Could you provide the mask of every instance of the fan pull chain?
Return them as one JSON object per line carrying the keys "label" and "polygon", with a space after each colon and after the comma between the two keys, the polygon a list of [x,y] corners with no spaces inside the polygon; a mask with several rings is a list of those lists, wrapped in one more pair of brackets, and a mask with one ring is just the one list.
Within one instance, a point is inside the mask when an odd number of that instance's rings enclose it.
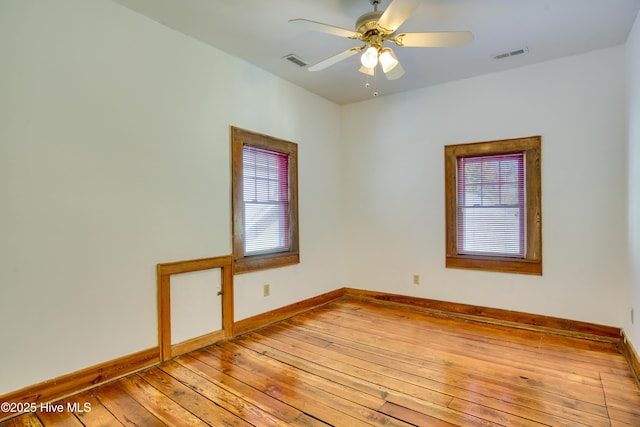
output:
{"label": "fan pull chain", "polygon": [[374,79],[374,89],[373,96],[376,97],[378,96],[377,83],[377,76],[376,69],[375,66],[373,71],[374,73],[373,77]]}
{"label": "fan pull chain", "polygon": [[[373,70],[373,87],[374,91],[373,92],[373,96],[376,97],[380,94],[379,93],[377,89],[377,74],[375,68]],[[366,74],[365,83],[365,87],[370,89],[371,85],[369,81],[369,76],[370,75]]]}

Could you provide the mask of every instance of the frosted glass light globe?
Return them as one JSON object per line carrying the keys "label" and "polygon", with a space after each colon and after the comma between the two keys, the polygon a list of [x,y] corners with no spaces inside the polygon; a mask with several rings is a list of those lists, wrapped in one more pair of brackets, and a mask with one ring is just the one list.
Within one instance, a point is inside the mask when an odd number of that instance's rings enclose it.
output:
{"label": "frosted glass light globe", "polygon": [[369,68],[373,68],[377,65],[378,61],[378,48],[371,46],[362,54],[361,58],[361,62],[364,67]]}

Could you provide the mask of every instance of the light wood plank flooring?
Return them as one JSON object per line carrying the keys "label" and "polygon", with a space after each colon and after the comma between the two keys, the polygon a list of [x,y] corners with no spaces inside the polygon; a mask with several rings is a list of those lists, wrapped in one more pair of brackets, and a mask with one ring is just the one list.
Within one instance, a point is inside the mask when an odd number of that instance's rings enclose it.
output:
{"label": "light wood plank flooring", "polygon": [[[203,349],[64,400],[62,412],[42,411],[7,420],[1,426],[109,426],[113,425],[236,426],[324,425],[347,426],[379,425],[384,426],[640,426],[640,391],[623,357],[612,344],[565,337],[427,314],[423,312],[355,300],[341,300],[251,333]],[[68,411],[68,405],[89,408],[90,412]]]}

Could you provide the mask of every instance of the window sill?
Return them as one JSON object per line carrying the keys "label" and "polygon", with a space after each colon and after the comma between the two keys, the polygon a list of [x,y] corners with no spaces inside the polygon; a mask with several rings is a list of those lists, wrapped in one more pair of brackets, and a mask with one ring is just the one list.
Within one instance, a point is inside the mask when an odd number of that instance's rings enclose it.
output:
{"label": "window sill", "polygon": [[451,268],[468,269],[488,271],[535,275],[542,275],[542,262],[538,260],[533,260],[506,258],[502,258],[475,256],[468,256],[459,255],[455,256],[446,256],[446,267]]}
{"label": "window sill", "polygon": [[234,274],[238,274],[267,269],[297,264],[300,262],[298,253],[285,252],[283,253],[268,255],[263,255],[234,259]]}

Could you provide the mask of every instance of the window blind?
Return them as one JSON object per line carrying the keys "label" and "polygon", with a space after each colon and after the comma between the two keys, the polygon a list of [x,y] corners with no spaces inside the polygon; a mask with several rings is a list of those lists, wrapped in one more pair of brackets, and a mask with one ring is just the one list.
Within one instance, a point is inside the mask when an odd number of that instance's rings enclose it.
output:
{"label": "window blind", "polygon": [[524,152],[510,154],[467,157],[457,158],[457,235],[458,254],[496,256],[525,258],[526,238],[525,227],[526,226]]}
{"label": "window blind", "polygon": [[289,159],[287,154],[263,149],[244,144],[243,149],[243,190],[245,237],[245,254],[252,255],[281,252],[289,250],[289,188],[288,165]]}

